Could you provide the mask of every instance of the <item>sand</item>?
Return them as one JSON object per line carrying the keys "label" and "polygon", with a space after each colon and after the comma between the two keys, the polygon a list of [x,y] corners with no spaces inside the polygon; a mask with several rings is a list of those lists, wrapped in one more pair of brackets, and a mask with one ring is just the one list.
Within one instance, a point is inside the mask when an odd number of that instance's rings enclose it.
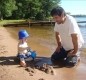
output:
{"label": "sand", "polygon": [[[14,61],[14,59],[17,53],[17,45],[18,41],[13,38],[12,37],[10,33],[4,28],[6,27],[0,27],[0,80],[85,80],[86,76],[86,62],[85,64],[86,59],[85,57],[81,57],[84,58],[81,60],[84,60],[80,62],[78,66],[72,68],[68,68],[64,67],[54,68],[55,72],[55,75],[44,73],[46,72],[36,69],[35,68],[35,72],[30,74],[31,73],[27,71],[24,67],[20,67],[20,65]],[[31,46],[35,48],[36,45],[37,48],[35,49],[39,49],[40,47],[40,51],[38,50],[40,53],[41,51],[46,49],[47,48],[41,45],[39,46],[38,47],[36,43],[35,43]],[[40,55],[41,57],[45,56],[48,57],[45,55]]]}

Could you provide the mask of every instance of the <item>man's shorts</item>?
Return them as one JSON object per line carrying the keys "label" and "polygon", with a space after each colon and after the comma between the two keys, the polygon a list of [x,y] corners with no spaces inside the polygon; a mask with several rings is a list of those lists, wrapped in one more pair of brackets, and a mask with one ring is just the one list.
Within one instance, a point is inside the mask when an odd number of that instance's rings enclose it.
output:
{"label": "man's shorts", "polygon": [[[67,57],[68,53],[70,50],[68,51],[66,51],[63,47],[61,48],[59,54],[58,52],[54,52],[51,57],[51,60],[54,64],[54,62],[58,61],[62,60],[60,61],[64,60],[65,64],[70,66],[74,66],[78,61],[78,57],[81,57],[76,55],[74,56]],[[79,52],[78,51],[78,53],[79,53]]]}
{"label": "man's shorts", "polygon": [[52,55],[51,58],[51,60],[52,62],[61,60],[67,57],[67,53],[63,47],[61,48],[59,53],[55,51]]}
{"label": "man's shorts", "polygon": [[66,66],[69,67],[75,66],[80,60],[80,57],[75,55],[73,56],[71,56],[67,57],[65,63],[66,61]]}

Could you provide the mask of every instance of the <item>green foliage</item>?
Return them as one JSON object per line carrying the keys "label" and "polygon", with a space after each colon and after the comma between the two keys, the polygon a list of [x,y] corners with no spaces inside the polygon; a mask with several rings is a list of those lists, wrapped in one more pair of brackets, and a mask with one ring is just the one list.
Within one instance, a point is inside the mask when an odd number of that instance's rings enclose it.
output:
{"label": "green foliage", "polygon": [[33,18],[31,17],[35,18],[36,15],[40,9],[40,2],[37,2],[40,0],[16,0],[16,4],[18,8],[15,12],[14,10],[12,17],[19,18],[17,19],[23,18],[28,19],[29,18]]}
{"label": "green foliage", "polygon": [[42,12],[38,12],[35,17],[36,20],[44,20],[44,14]]}
{"label": "green foliage", "polygon": [[50,13],[52,9],[53,8],[57,6],[58,6],[58,5],[60,1],[61,0],[40,0],[41,2],[41,8],[45,18],[49,17],[50,15]]}
{"label": "green foliage", "polygon": [[61,0],[0,0],[0,18],[11,19],[28,19],[29,18],[30,19],[43,20],[49,17],[50,15],[51,9],[56,6],[58,6],[58,5],[60,1]]}
{"label": "green foliage", "polygon": [[16,4],[15,6],[16,2],[15,0],[1,0],[0,5],[0,18],[7,17],[11,16],[12,15],[12,11],[16,10],[17,8]]}

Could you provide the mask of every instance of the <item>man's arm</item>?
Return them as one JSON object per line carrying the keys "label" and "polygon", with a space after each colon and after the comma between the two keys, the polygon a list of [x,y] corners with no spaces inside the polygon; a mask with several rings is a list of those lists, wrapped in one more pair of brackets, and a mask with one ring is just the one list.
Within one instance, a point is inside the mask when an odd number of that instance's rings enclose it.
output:
{"label": "man's arm", "polygon": [[77,53],[78,49],[78,39],[77,34],[71,34],[72,41],[73,43],[74,49],[72,53],[73,54],[75,55]]}
{"label": "man's arm", "polygon": [[55,32],[56,40],[59,48],[60,46],[61,48],[61,40],[60,36],[58,32]]}

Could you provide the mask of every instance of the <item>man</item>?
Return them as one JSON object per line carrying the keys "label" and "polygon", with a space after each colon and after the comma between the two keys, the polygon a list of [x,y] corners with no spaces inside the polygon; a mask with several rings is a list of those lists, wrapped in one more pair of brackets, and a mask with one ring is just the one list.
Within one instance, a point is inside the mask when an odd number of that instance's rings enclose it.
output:
{"label": "man", "polygon": [[60,60],[65,59],[66,62],[69,66],[70,62],[73,66],[74,65],[78,62],[79,58],[80,51],[78,50],[83,46],[81,45],[85,42],[84,41],[81,34],[80,30],[76,21],[73,17],[65,13],[65,10],[61,7],[57,7],[53,9],[52,8],[51,15],[55,21],[56,22],[55,25],[54,29],[56,37],[57,45],[57,47],[54,53],[52,54],[51,59],[53,62]]}

